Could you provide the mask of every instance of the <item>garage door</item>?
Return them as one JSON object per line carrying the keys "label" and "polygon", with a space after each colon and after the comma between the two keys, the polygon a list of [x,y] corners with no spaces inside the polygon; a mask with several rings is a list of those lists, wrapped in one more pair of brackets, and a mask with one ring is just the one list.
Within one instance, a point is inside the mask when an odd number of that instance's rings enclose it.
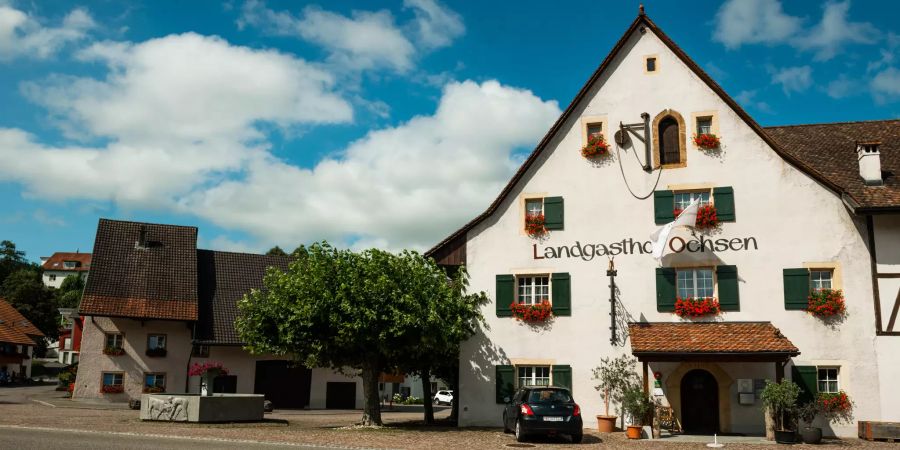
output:
{"label": "garage door", "polygon": [[327,382],[326,389],[326,409],[355,409],[356,399],[356,382]]}
{"label": "garage door", "polygon": [[311,381],[311,370],[302,366],[291,366],[288,361],[279,360],[275,361],[256,361],[256,375],[254,385],[254,393],[264,395],[266,399],[272,402],[274,408],[303,408],[309,406]]}

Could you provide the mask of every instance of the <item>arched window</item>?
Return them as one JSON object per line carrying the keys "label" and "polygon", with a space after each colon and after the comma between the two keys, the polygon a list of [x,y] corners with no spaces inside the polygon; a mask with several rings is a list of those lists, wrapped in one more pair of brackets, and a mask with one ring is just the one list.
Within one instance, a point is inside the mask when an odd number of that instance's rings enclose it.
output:
{"label": "arched window", "polygon": [[675,118],[668,116],[660,121],[658,127],[658,142],[659,160],[661,164],[676,164],[681,162],[680,158],[679,125]]}

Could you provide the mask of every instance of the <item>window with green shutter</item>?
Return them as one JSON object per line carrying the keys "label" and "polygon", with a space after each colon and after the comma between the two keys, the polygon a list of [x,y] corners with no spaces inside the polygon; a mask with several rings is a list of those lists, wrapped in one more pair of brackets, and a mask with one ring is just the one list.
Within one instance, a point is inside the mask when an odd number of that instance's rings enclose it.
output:
{"label": "window with green shutter", "polygon": [[799,386],[801,391],[797,403],[802,404],[807,403],[815,399],[817,392],[817,370],[816,366],[792,366],[792,381]]}
{"label": "window with green shutter", "polygon": [[553,273],[551,276],[551,282],[552,310],[554,315],[561,316],[571,316],[571,286],[569,273]]}
{"label": "window with green shutter", "polygon": [[545,227],[548,230],[560,230],[564,229],[564,204],[563,197],[544,197],[544,205]]}
{"label": "window with green shutter", "polygon": [[721,265],[716,267],[716,271],[718,288],[718,295],[720,307],[722,311],[739,311],[739,294],[737,268],[733,265]]}
{"label": "window with green shutter", "polygon": [[661,190],[657,191],[654,191],[654,215],[656,224],[665,224],[674,220],[674,193],[670,190]]}
{"label": "window with green shutter", "polygon": [[495,301],[496,305],[496,313],[497,317],[512,317],[512,312],[510,306],[514,301],[515,297],[515,275],[504,274],[502,275],[496,275],[496,297]]}
{"label": "window with green shutter", "polygon": [[808,268],[795,268],[791,269],[783,269],[784,301],[786,310],[807,310],[808,306],[808,298],[810,291],[810,276]]}
{"label": "window with green shutter", "polygon": [[736,220],[733,187],[717,187],[713,189],[713,200],[718,220],[725,222],[732,222]]}
{"label": "window with green shutter", "polygon": [[660,312],[674,312],[676,299],[676,270],[673,268],[664,267],[662,268],[656,268],[656,278],[657,310]]}
{"label": "window with green shutter", "polygon": [[554,386],[567,388],[572,392],[572,371],[570,365],[553,365],[551,369],[552,375],[552,383]]}
{"label": "window with green shutter", "polygon": [[515,370],[513,365],[497,365],[495,369],[496,395],[496,403],[501,404],[506,403],[505,399],[512,397],[515,391]]}

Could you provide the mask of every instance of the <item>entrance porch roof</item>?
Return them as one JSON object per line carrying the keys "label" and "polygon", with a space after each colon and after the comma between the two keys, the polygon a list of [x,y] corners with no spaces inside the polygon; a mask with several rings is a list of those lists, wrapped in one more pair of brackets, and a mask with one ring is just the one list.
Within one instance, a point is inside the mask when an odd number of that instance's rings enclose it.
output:
{"label": "entrance porch roof", "polygon": [[775,327],[769,322],[703,322],[681,323],[659,322],[637,322],[628,324],[633,356],[644,362],[690,361],[739,362],[766,362],[785,361],[800,354],[796,346]]}

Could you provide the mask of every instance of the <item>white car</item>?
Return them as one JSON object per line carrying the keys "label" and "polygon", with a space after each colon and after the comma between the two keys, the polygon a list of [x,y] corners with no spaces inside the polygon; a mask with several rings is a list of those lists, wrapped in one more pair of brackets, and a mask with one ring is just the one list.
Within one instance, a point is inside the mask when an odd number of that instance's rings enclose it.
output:
{"label": "white car", "polygon": [[444,405],[450,405],[453,399],[453,391],[449,390],[440,390],[435,394],[434,399],[434,403],[438,405],[446,404]]}

